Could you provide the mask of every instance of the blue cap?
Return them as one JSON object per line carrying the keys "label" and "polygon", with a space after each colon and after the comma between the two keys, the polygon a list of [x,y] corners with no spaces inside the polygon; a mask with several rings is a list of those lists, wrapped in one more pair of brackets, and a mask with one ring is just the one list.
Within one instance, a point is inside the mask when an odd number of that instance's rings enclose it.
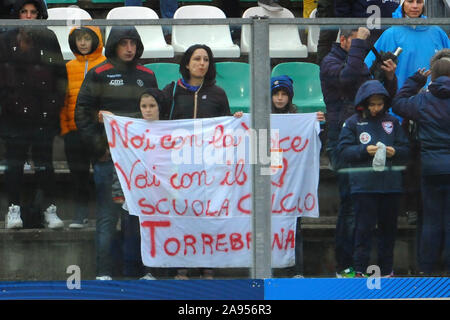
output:
{"label": "blue cap", "polygon": [[273,93],[274,90],[278,88],[283,88],[287,89],[289,96],[292,98],[294,94],[293,87],[293,81],[289,76],[285,75],[281,75],[281,76],[272,77],[271,80],[271,92]]}

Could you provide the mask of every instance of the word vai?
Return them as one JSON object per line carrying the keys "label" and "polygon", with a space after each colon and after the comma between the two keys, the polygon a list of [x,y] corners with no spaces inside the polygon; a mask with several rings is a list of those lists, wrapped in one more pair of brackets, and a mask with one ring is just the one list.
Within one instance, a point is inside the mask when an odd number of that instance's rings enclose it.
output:
{"label": "word vai", "polygon": [[[169,256],[206,255],[213,255],[220,252],[225,253],[235,251],[250,250],[252,234],[250,231],[243,234],[238,232],[211,234],[205,232],[196,235],[192,234],[185,234],[179,237],[171,237],[163,240],[160,246],[157,246],[156,239],[158,238],[156,234],[158,228],[167,228],[171,227],[171,221],[145,221],[141,223],[142,227],[148,229],[150,242],[150,256],[153,258],[162,253],[156,252],[158,247],[162,247],[165,254]],[[277,249],[286,251],[295,247],[295,233],[294,229],[286,230],[282,228],[277,232],[273,232],[272,250],[276,247]]]}

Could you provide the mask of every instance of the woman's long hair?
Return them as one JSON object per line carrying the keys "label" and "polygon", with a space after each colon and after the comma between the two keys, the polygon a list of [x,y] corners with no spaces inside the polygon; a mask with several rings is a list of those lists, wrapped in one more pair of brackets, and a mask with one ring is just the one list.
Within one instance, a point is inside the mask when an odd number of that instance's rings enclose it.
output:
{"label": "woman's long hair", "polygon": [[195,44],[188,48],[183,55],[179,64],[180,66],[179,71],[183,78],[187,81],[190,79],[190,72],[186,66],[188,65],[193,54],[197,49],[203,49],[207,52],[209,59],[209,66],[204,78],[204,84],[211,84],[215,83],[216,71],[213,54],[211,49],[207,46],[202,44]]}

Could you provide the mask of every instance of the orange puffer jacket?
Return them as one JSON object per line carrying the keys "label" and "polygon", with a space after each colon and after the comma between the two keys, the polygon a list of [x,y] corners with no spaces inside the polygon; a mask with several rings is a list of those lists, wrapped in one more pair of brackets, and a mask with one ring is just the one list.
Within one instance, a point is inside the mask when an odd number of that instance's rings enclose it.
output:
{"label": "orange puffer jacket", "polygon": [[71,30],[69,37],[69,45],[76,58],[70,61],[66,65],[68,80],[68,87],[64,106],[60,112],[61,136],[69,132],[77,130],[74,118],[75,109],[77,97],[86,74],[89,70],[104,61],[107,58],[102,54],[103,46],[102,36],[98,27],[90,26],[85,26],[80,29],[88,29],[92,31],[91,34],[94,37],[93,44],[94,49],[91,54],[83,55],[77,49],[75,41],[74,31],[81,28],[76,27]]}

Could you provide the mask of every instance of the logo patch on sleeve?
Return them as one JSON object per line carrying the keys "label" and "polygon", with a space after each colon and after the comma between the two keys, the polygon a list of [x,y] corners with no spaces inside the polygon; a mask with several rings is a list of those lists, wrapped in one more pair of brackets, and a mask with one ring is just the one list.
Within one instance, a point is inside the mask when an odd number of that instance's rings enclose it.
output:
{"label": "logo patch on sleeve", "polygon": [[371,136],[370,134],[366,132],[362,132],[359,137],[360,142],[363,144],[368,144],[371,140]]}
{"label": "logo patch on sleeve", "polygon": [[384,121],[386,122],[382,122],[382,126],[384,130],[387,134],[391,134],[393,130],[393,122],[391,121]]}

